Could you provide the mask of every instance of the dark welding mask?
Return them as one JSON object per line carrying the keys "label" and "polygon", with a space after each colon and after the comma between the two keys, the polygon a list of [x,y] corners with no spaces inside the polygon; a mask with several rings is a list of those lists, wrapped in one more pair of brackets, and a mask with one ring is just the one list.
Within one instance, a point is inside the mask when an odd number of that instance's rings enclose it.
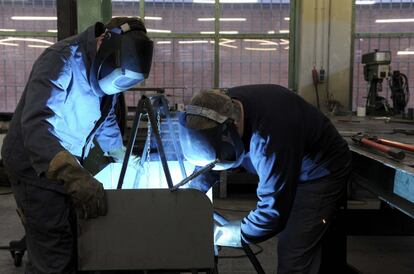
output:
{"label": "dark welding mask", "polygon": [[[216,164],[214,170],[224,170],[237,167],[241,164],[244,154],[244,145],[240,137],[234,124],[234,120],[229,117],[220,114],[213,110],[193,105],[188,105],[184,113],[180,113],[179,120],[179,128],[180,142],[184,156],[189,162],[197,166],[204,166],[218,159],[219,162]],[[217,126],[205,129],[193,129],[188,127],[186,120],[187,115],[195,115],[207,118],[217,123]]]}
{"label": "dark welding mask", "polygon": [[91,83],[95,89],[102,92],[107,95],[123,92],[135,86],[147,78],[149,74],[151,66],[153,51],[153,42],[147,37],[145,26],[138,18],[136,21],[125,23],[118,28],[114,28],[110,30],[106,30],[102,43],[93,61],[90,75]]}

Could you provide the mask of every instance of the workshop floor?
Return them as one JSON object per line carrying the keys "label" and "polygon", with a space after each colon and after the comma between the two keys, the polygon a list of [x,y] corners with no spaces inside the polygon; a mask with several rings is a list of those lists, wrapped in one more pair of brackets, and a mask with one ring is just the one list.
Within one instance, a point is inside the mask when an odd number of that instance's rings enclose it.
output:
{"label": "workshop floor", "polygon": [[[414,273],[414,262],[413,258],[414,250],[414,237],[381,237],[366,236],[362,237],[348,237],[348,262],[364,274],[381,274],[385,273],[402,274],[410,274]],[[12,195],[0,195],[0,246],[7,245],[10,240],[20,239],[24,233],[22,227],[15,211],[15,203]],[[251,199],[229,198],[224,200],[215,200],[215,208],[228,218],[239,218],[245,215],[243,211],[247,211],[254,207],[255,201]],[[276,273],[277,259],[276,253],[277,239],[275,238],[260,244],[264,251],[258,255],[258,258],[265,269],[266,273]],[[245,274],[255,272],[250,263],[246,258],[233,259],[225,258],[219,259],[219,272],[232,274],[238,273]],[[8,251],[0,250],[0,273],[11,274],[19,274],[24,273],[23,268],[15,268]],[[222,250],[221,256],[233,256],[242,255],[239,250]],[[0,193],[8,190],[0,187]],[[257,251],[258,247],[253,247],[253,251]]]}

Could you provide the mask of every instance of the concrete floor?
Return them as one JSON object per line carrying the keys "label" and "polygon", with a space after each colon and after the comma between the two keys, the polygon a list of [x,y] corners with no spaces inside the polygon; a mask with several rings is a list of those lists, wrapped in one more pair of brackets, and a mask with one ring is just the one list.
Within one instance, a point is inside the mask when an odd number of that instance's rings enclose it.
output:
{"label": "concrete floor", "polygon": [[[402,274],[410,274],[414,273],[414,262],[413,258],[414,250],[414,237],[381,237],[366,236],[362,237],[348,237],[348,263],[349,263],[365,274],[381,274],[385,273]],[[15,211],[15,203],[12,195],[0,195],[0,210],[1,214],[0,223],[0,246],[7,245],[10,240],[20,239],[24,233],[22,227]],[[230,198],[223,200],[215,200],[215,206],[218,211],[230,219],[243,217],[247,211],[254,207],[255,201],[251,199],[234,199]],[[258,258],[267,273],[276,273],[277,261],[276,247],[278,239],[274,238],[259,245],[264,249],[258,256]],[[255,272],[247,258],[232,259],[226,258],[219,258],[219,272],[233,274],[237,273],[246,274]],[[8,251],[0,250],[0,273],[13,274],[19,274],[24,273],[23,267],[19,268],[15,268]],[[223,249],[220,253],[221,256],[227,256],[242,255],[243,253],[238,250],[228,249]],[[0,193],[8,190],[0,187]],[[256,247],[252,247],[254,252],[259,249]],[[226,209],[237,210],[239,211],[230,211]]]}

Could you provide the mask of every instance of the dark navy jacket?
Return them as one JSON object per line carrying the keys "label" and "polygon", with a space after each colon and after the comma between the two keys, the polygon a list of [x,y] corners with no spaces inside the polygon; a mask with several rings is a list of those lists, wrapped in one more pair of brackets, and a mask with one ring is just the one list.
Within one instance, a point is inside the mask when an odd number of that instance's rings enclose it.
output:
{"label": "dark navy jacket", "polygon": [[[245,145],[246,155],[242,165],[248,170],[259,175],[259,183],[257,189],[258,202],[256,209],[252,211],[243,219],[241,227],[243,240],[248,243],[263,241],[276,235],[284,229],[292,207],[298,184],[304,184],[328,176],[336,177],[349,170],[350,160],[350,154],[347,143],[339,134],[328,118],[317,109],[293,92],[281,86],[275,85],[251,85],[236,87],[229,89],[230,96],[243,104],[245,117],[243,141]],[[201,178],[197,182],[211,182],[212,178],[211,173],[209,179]],[[197,188],[205,190],[210,186],[198,184]],[[197,185],[196,181],[192,186]]]}
{"label": "dark navy jacket", "polygon": [[[2,148],[2,159],[9,172],[19,176],[33,178],[33,184],[42,187],[56,190],[62,187],[50,182],[41,176],[48,168],[49,163],[58,152],[65,150],[80,158],[84,149],[86,157],[93,142],[87,142],[87,138],[91,133],[101,116],[101,104],[103,100],[99,93],[94,91],[89,82],[90,65],[96,53],[95,26],[91,26],[84,32],[56,43],[43,52],[34,64],[25,89],[16,109]],[[117,99],[114,97],[109,100],[110,109],[109,113],[95,133],[96,140],[105,152],[113,150],[122,146],[122,140],[119,128],[116,121],[113,109]]]}

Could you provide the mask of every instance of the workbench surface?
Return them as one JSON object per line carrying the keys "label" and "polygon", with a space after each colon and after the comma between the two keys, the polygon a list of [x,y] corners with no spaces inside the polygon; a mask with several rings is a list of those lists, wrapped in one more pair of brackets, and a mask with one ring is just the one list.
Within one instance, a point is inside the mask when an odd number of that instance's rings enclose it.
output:
{"label": "workbench surface", "polygon": [[414,135],[408,135],[400,133],[393,133],[393,129],[402,129],[414,131],[414,121],[410,121],[394,120],[397,121],[401,121],[401,123],[392,121],[386,122],[386,119],[365,117],[362,118],[353,116],[349,116],[345,117],[341,116],[335,116],[330,118],[341,135],[347,140],[352,151],[380,162],[390,167],[410,173],[414,175],[414,154],[405,150],[406,157],[400,161],[380,152],[378,152],[372,149],[355,144],[351,139],[352,136],[361,133],[403,143],[414,145]]}
{"label": "workbench surface", "polygon": [[414,130],[414,121],[391,120],[367,117],[362,118],[353,116],[344,117],[338,116],[330,117],[340,134],[348,141],[350,148],[353,153],[353,165],[352,180],[376,195],[380,199],[391,205],[412,218],[414,218],[414,153],[406,151],[404,151],[406,156],[403,160],[397,160],[385,154],[371,148],[362,146],[353,142],[351,136],[361,133],[393,141],[414,145],[414,135],[408,135],[401,133],[393,133],[395,129]]}

